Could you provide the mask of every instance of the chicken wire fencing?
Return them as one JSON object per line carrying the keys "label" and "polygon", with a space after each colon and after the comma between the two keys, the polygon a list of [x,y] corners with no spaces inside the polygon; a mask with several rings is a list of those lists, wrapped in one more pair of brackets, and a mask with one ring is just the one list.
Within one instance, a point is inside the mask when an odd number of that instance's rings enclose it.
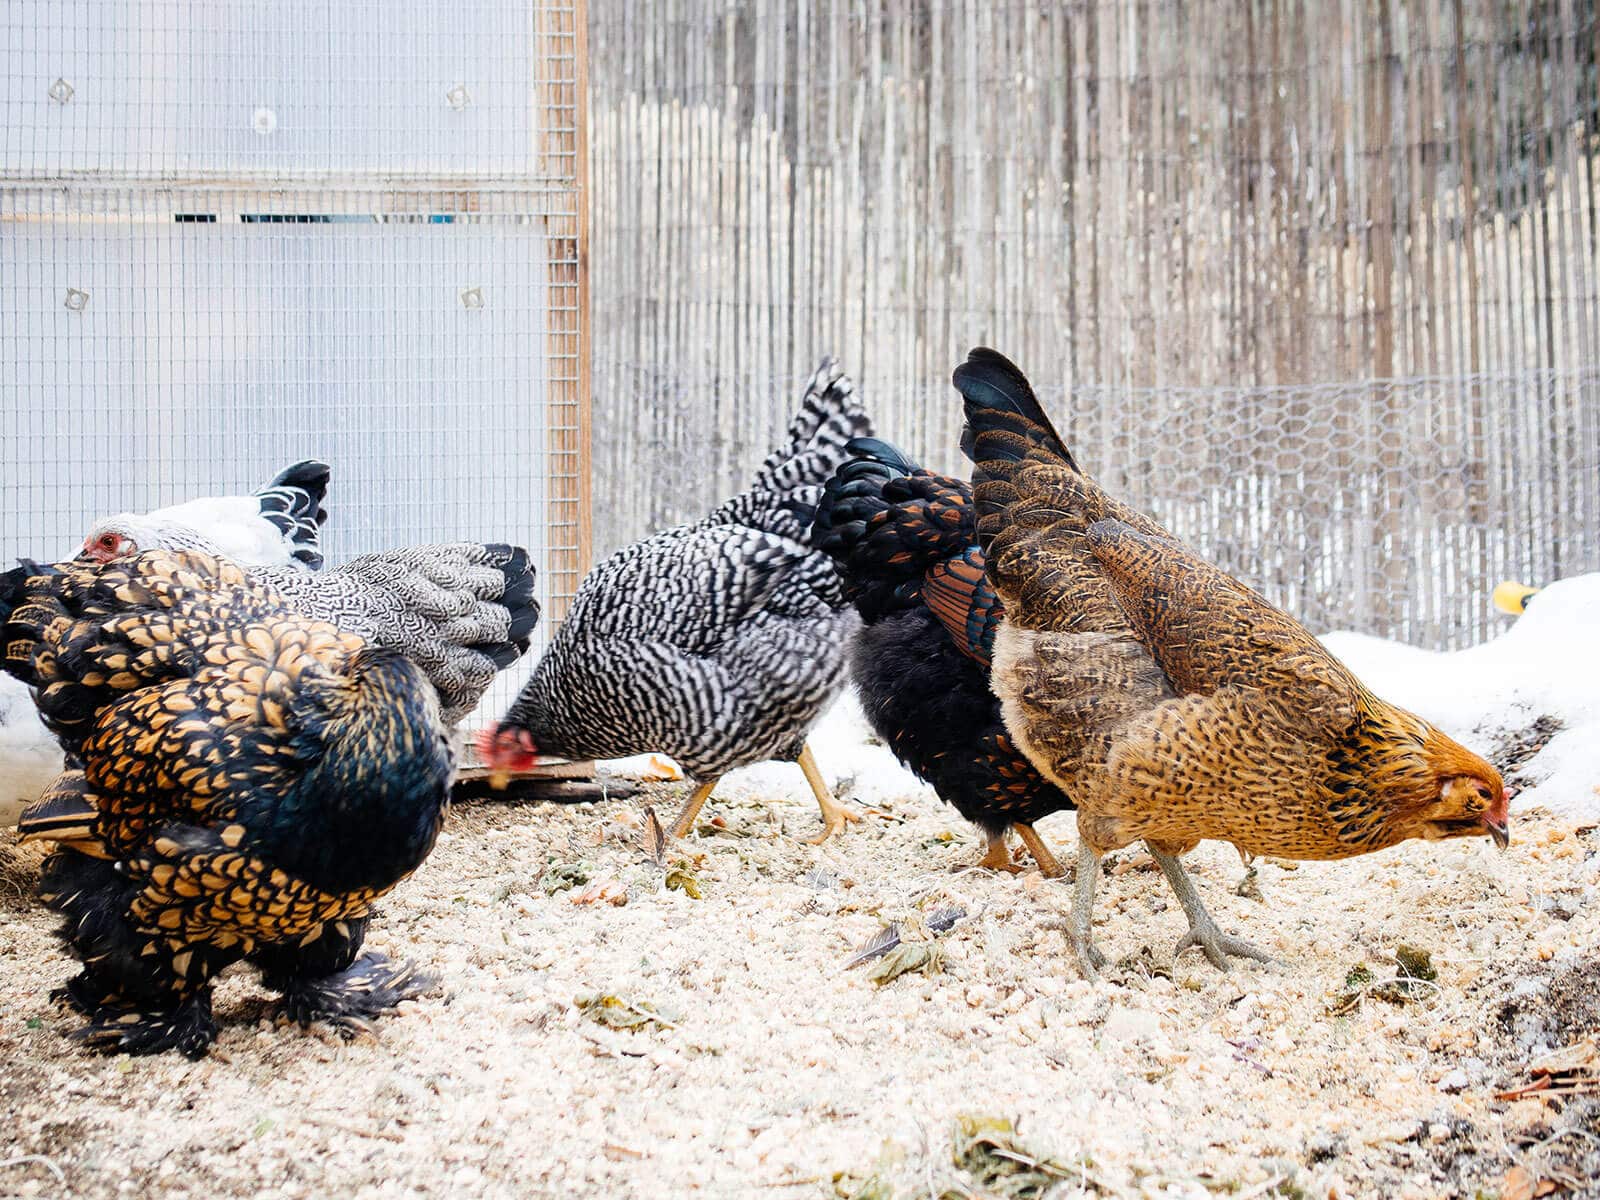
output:
{"label": "chicken wire fencing", "polygon": [[[1350,629],[1439,649],[1476,644],[1505,627],[1491,603],[1492,588],[1506,577],[1540,583],[1600,567],[1600,368],[1273,387],[1143,389],[1061,384],[1051,363],[1020,363],[1081,464],[1115,495],[1152,514],[1181,538],[1317,630]],[[600,536],[624,519],[653,529],[695,516],[743,483],[780,435],[810,371],[773,376],[685,375],[646,366],[596,360],[596,394],[655,416],[634,426],[626,459],[643,461],[672,486],[638,490],[633,507],[608,509]],[[958,452],[962,402],[952,386],[943,382],[863,390],[879,436],[895,442],[926,467],[969,478],[970,466]],[[599,445],[598,472],[625,470],[610,445]]]}
{"label": "chicken wire fencing", "polygon": [[[0,361],[0,555],[53,559],[73,554],[94,519],[205,495],[249,492],[297,458],[321,458],[333,467],[323,539],[330,566],[360,553],[427,541],[506,541],[526,546],[539,570],[542,642],[572,596],[587,557],[587,419],[582,287],[582,13],[574,4],[509,0],[476,3],[138,0],[116,5],[25,0],[0,13]],[[483,713],[504,710],[521,681],[512,670],[484,700]]]}

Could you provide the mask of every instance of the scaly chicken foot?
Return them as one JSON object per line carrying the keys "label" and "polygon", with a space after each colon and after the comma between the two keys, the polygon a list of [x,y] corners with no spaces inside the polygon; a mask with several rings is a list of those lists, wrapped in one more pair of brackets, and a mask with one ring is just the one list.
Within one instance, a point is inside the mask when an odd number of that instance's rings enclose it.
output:
{"label": "scaly chicken foot", "polygon": [[[998,833],[989,835],[984,854],[973,866],[982,869],[994,870],[1012,874],[1021,873],[1025,868],[1013,861],[1007,843],[1005,830]],[[967,868],[954,868],[962,871]]]}
{"label": "scaly chicken foot", "polygon": [[1092,941],[1092,919],[1096,883],[1099,875],[1100,857],[1080,836],[1078,859],[1075,875],[1074,902],[1071,916],[1066,931],[1084,978],[1091,983],[1098,982],[1099,971],[1109,961]]}
{"label": "scaly chicken foot", "polygon": [[719,778],[713,778],[700,783],[696,786],[689,799],[668,830],[669,837],[675,839],[683,838],[692,830],[701,809],[711,794]]}
{"label": "scaly chicken foot", "polygon": [[1175,958],[1194,945],[1200,947],[1210,962],[1219,970],[1226,971],[1232,969],[1227,956],[1247,958],[1262,962],[1272,962],[1271,957],[1251,943],[1222,931],[1203,904],[1193,883],[1177,857],[1163,853],[1147,841],[1147,847],[1175,893],[1189,921],[1190,931],[1177,942]]}
{"label": "scaly chicken foot", "polygon": [[835,834],[843,831],[847,824],[860,822],[863,818],[861,814],[835,801],[824,791],[817,791],[817,798],[824,825],[820,833],[812,837],[799,839],[808,844],[821,845]]}
{"label": "scaly chicken foot", "polygon": [[823,830],[814,837],[800,839],[808,844],[819,845],[844,829],[847,824],[859,822],[863,819],[862,814],[840,803],[832,797],[829,790],[820,773],[809,745],[805,743],[798,756],[797,761],[818,803],[824,824]]}

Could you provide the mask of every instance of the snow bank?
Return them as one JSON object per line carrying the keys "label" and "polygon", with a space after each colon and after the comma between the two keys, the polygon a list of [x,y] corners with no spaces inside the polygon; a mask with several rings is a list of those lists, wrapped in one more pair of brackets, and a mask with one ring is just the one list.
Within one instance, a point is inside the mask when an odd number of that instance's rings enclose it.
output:
{"label": "snow bank", "polygon": [[13,677],[0,672],[0,830],[13,828],[24,807],[35,799],[63,767],[63,754],[40,721],[28,689]]}
{"label": "snow bank", "polygon": [[1552,584],[1532,598],[1525,613],[1500,637],[1476,647],[1452,653],[1436,653],[1349,632],[1330,633],[1322,640],[1375,692],[1422,715],[1475,750],[1497,760],[1513,756],[1519,743],[1535,744],[1544,738],[1533,730],[1541,718],[1556,720],[1562,726],[1533,757],[1514,770],[1511,782],[1529,785],[1516,797],[1515,809],[1539,805],[1585,819],[1600,818],[1600,574],[1586,574]]}
{"label": "snow bank", "polygon": [[[870,805],[882,800],[900,799],[923,792],[931,796],[933,791],[898,763],[891,751],[873,736],[853,689],[847,689],[819,720],[808,740],[824,779],[831,785],[838,785],[839,797]],[[743,768],[725,777],[732,794],[808,796],[810,792],[797,765],[773,762]]]}

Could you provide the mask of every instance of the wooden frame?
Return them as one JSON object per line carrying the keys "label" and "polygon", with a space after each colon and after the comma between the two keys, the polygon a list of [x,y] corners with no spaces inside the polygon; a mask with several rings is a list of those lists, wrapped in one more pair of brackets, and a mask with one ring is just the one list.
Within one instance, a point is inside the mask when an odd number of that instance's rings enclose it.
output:
{"label": "wooden frame", "polygon": [[551,602],[543,620],[557,624],[562,619],[591,560],[590,400],[589,273],[586,0],[535,0],[534,20],[536,24],[535,49],[540,66],[537,164],[541,181],[562,188],[565,201],[547,219],[550,273],[546,354],[550,368],[547,427],[549,471],[547,491],[550,539],[545,566]]}

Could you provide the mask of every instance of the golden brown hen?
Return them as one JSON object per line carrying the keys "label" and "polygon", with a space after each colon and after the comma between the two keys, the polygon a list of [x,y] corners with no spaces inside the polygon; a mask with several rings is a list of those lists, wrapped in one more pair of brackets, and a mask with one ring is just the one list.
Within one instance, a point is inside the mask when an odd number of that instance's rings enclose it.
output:
{"label": "golden brown hen", "polygon": [[1143,838],[1175,891],[1191,924],[1178,952],[1197,944],[1216,966],[1227,968],[1227,954],[1265,959],[1263,952],[1217,928],[1178,860],[1202,838],[1228,841],[1248,853],[1307,859],[1336,859],[1382,849],[1407,839],[1487,836],[1507,844],[1509,796],[1496,769],[1418,717],[1375,697],[1299,623],[1177,541],[1158,524],[1108,496],[1078,467],[1018,369],[996,352],[978,348],[954,374],[969,424],[962,443],[973,460],[980,543],[1008,617],[996,639],[991,680],[1013,738],[1032,762],[1079,804],[1080,856],[1070,933],[1086,975],[1104,962],[1089,936],[1099,856]]}
{"label": "golden brown hen", "polygon": [[447,799],[452,762],[434,695],[418,667],[396,653],[292,612],[281,596],[228,563],[194,552],[152,551],[108,564],[83,561],[11,571],[0,577],[5,669],[33,686],[41,716],[75,762],[22,817],[21,834],[58,844],[42,873],[40,896],[67,918],[62,934],[84,966],[64,994],[91,1022],[80,1035],[93,1045],[144,1054],[174,1048],[198,1058],[216,1036],[209,982],[241,957],[261,969],[291,1018],[355,1026],[415,991],[414,968],[360,952],[370,904],[416,868],[433,846]]}

